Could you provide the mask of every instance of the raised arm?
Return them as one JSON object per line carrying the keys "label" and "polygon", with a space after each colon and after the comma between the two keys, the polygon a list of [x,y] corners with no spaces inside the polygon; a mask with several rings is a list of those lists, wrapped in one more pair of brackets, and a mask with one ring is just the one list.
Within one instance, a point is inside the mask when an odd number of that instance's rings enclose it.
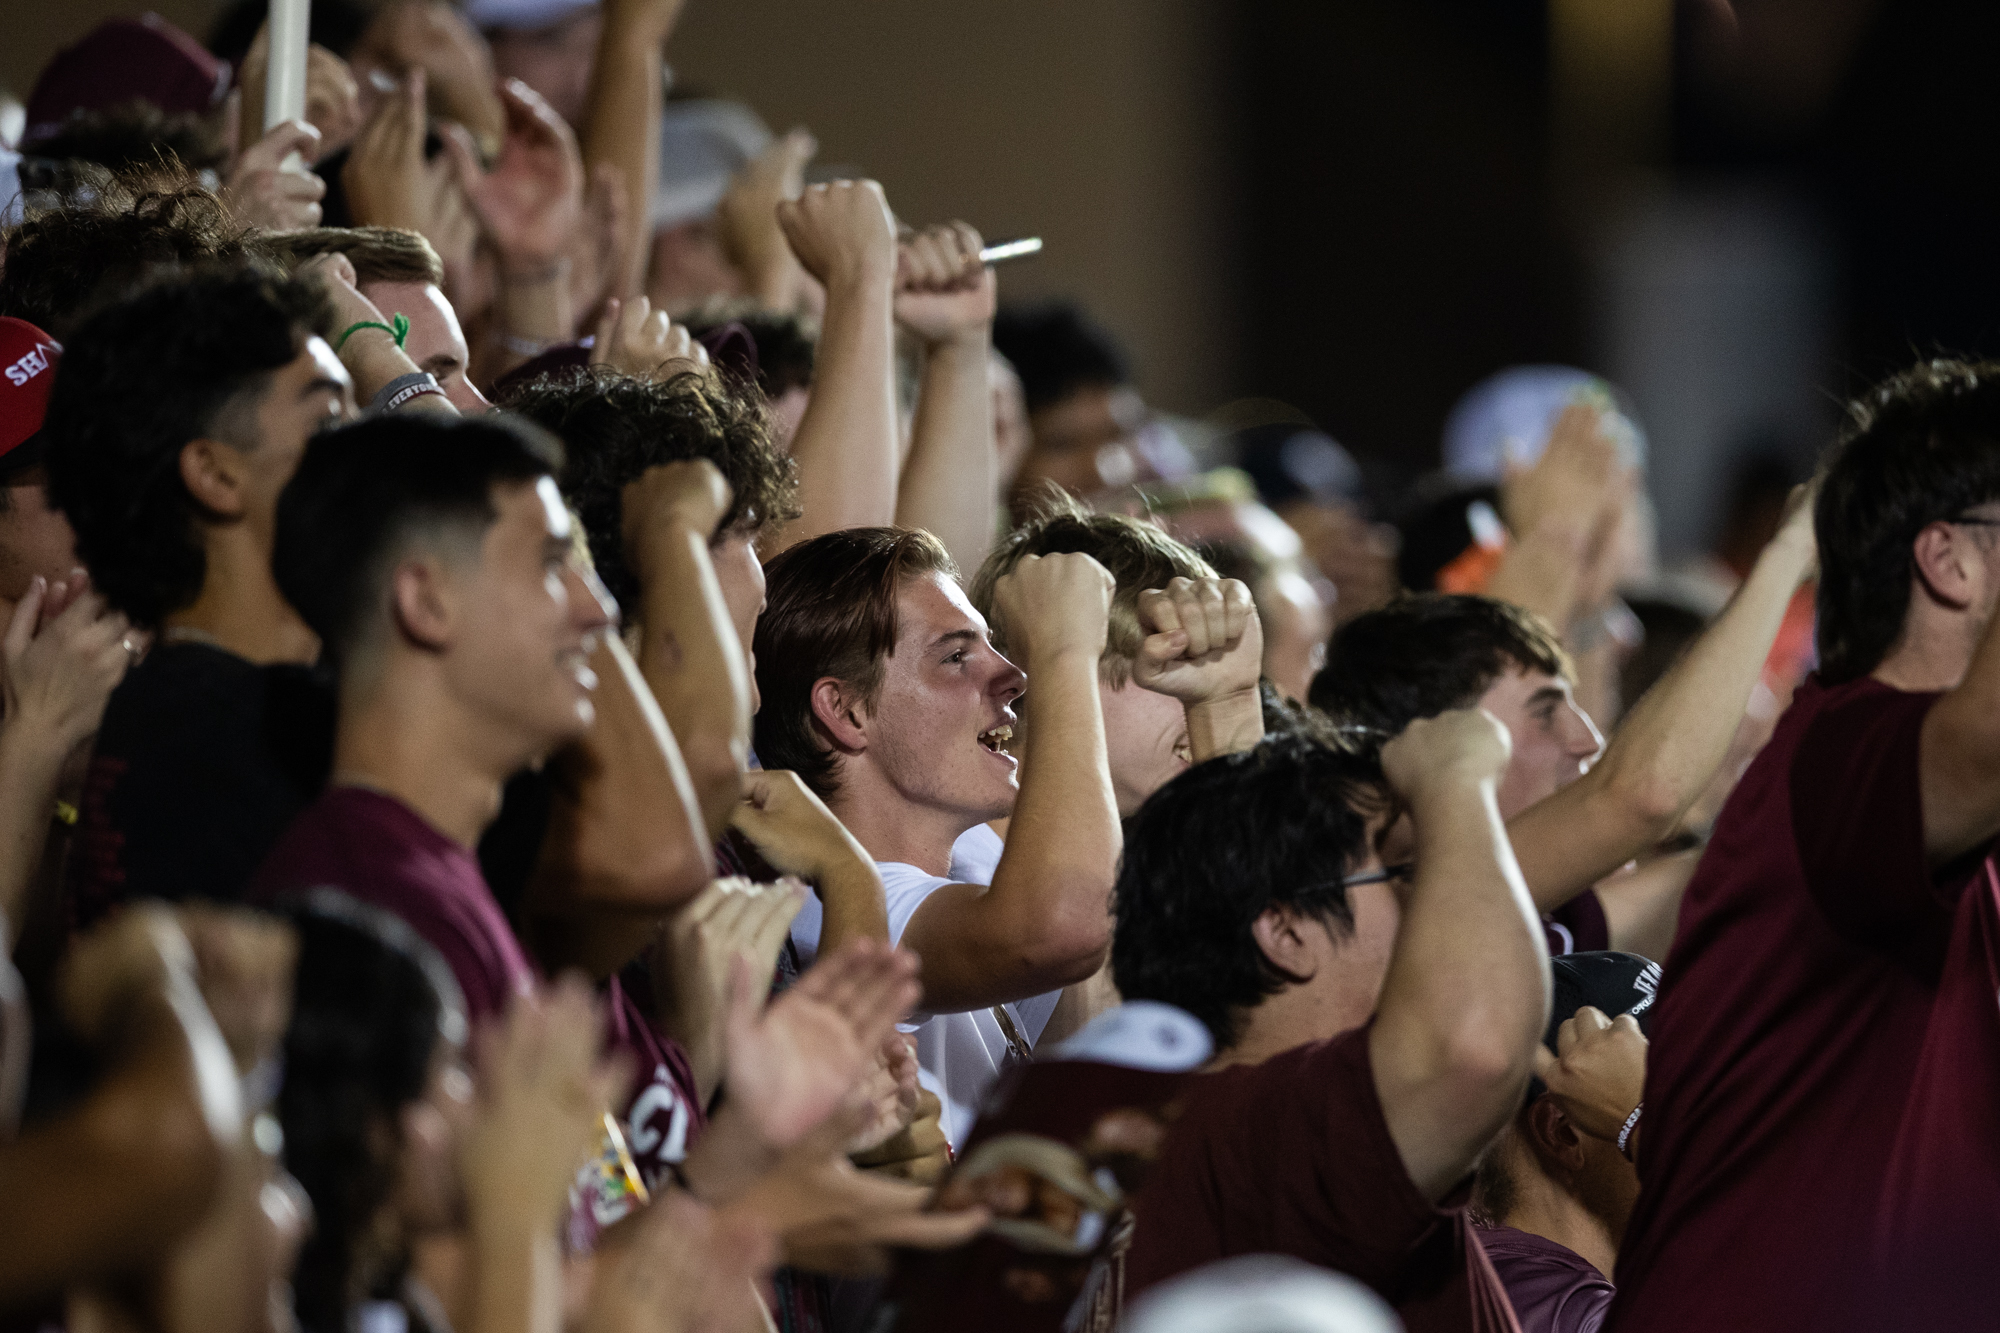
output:
{"label": "raised arm", "polygon": [[585,737],[554,755],[549,765],[554,801],[540,856],[531,878],[527,911],[530,939],[536,955],[548,968],[576,967],[599,979],[610,975],[644,948],[656,930],[659,916],[698,894],[713,873],[712,846],[681,752],[640,669],[615,635],[595,651],[589,664],[600,680],[593,698],[596,716]]}
{"label": "raised arm", "polygon": [[731,499],[728,485],[712,462],[685,460],[652,467],[624,489],[621,506],[626,554],[641,586],[641,668],[681,749],[711,842],[722,835],[740,798],[740,779],[749,753],[751,712],[749,672],[709,555],[709,544]]}
{"label": "raised arm", "polygon": [[621,257],[623,271],[614,278],[610,295],[624,297],[642,288],[651,231],[646,221],[657,185],[665,84],[664,46],[678,19],[684,0],[607,0],[580,132],[582,157],[587,168],[613,167],[624,182],[631,222],[625,230],[625,252]]}
{"label": "raised arm", "polygon": [[1620,466],[1615,446],[1600,430],[1597,410],[1581,403],[1565,409],[1553,428],[1547,448],[1532,467],[1507,479],[1504,498],[1513,540],[1485,590],[1488,595],[1537,613],[1567,638],[1577,612],[1588,609],[1601,572],[1629,478]]}
{"label": "raised arm", "polygon": [[1140,625],[1149,632],[1134,666],[1134,679],[1144,687],[1180,700],[1185,708],[1192,763],[1253,748],[1265,735],[1259,687],[1262,656],[1261,626],[1249,588],[1239,580],[1174,578],[1165,589],[1142,591],[1137,608]]}
{"label": "raised arm", "polygon": [[903,465],[896,505],[897,525],[924,529],[939,537],[961,570],[977,569],[993,542],[998,511],[995,495],[997,461],[988,363],[998,290],[992,271],[978,262],[982,239],[970,225],[955,223],[928,229],[907,239],[902,247],[894,310],[897,321],[924,341],[924,369],[916,407],[911,453]]}
{"label": "raised arm", "polygon": [[1089,978],[1102,964],[1112,931],[1109,898],[1123,841],[1107,761],[1098,676],[1114,582],[1102,566],[1084,554],[1027,557],[995,586],[994,609],[1029,678],[1023,714],[1029,745],[1007,843],[990,887],[954,884],[933,892],[912,915],[901,942],[923,960],[926,1011],[964,1011],[1032,996]]}
{"label": "raised arm", "polygon": [[864,848],[809,788],[792,772],[756,770],[742,775],[742,799],[735,808],[730,823],[774,869],[801,877],[812,884],[821,901],[823,914],[818,952],[832,955],[853,938],[867,938],[888,944],[889,934],[882,878]]}
{"label": "raised arm", "polygon": [[1678,662],[1630,711],[1598,762],[1579,780],[1517,815],[1507,828],[1538,909],[1556,908],[1665,837],[1704,790],[1725,758],[1795,590],[1812,574],[1816,559],[1809,497],[1801,487],[1778,534],[1767,547],[1731,603]]}
{"label": "raised arm", "polygon": [[1412,1181],[1431,1200],[1442,1198],[1460,1182],[1518,1106],[1549,1011],[1550,976],[1540,928],[1498,814],[1494,793],[1511,748],[1505,729],[1483,712],[1457,711],[1414,723],[1383,750],[1382,764],[1391,784],[1409,807],[1415,842],[1415,869],[1370,1037],[1370,1059],[1386,1123]]}
{"label": "raised arm", "polygon": [[791,451],[797,465],[802,516],[778,529],[761,551],[766,559],[806,539],[851,527],[887,525],[895,519],[899,459],[891,294],[897,261],[893,223],[880,186],[873,181],[842,181],[808,187],[799,198],[778,205],[778,219],[799,262],[827,291],[810,399],[793,437]]}

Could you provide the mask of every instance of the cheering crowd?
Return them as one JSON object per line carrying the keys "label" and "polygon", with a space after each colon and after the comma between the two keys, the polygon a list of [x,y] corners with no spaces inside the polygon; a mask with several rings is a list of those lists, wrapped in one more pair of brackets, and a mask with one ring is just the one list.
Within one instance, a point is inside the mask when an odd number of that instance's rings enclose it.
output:
{"label": "cheering crowd", "polygon": [[[1542,1333],[1978,1328],[2000,1307],[2000,628],[2000,366],[1933,359],[1856,398],[1811,481],[1748,475],[1713,559],[1663,570],[1652,535],[1644,432],[1618,389],[1578,370],[1520,366],[1471,388],[1444,427],[1444,468],[1401,495],[1372,494],[1342,447],[1298,420],[1206,433],[1147,408],[1117,342],[1072,304],[1009,305],[968,224],[900,216],[875,181],[807,182],[812,136],[770,133],[747,106],[670,90],[662,62],[681,0],[323,0],[312,7],[305,118],[260,131],[269,63],[264,0],[242,0],[202,43],[154,16],[109,22],[49,60],[0,159],[0,1328],[249,1333],[732,1333],[961,1328]],[[1097,1120],[1100,1156],[992,1155],[990,1125],[1049,1061],[1150,1078],[1130,1033],[1177,1033],[1183,1073],[1160,1117]],[[988,1246],[1006,1265],[937,1269]]]}

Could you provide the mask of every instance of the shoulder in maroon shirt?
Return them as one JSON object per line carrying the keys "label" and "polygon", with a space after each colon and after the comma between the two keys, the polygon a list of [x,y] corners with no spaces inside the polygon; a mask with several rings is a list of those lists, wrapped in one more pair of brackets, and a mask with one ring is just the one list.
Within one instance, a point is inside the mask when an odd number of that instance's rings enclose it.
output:
{"label": "shoulder in maroon shirt", "polygon": [[1507,1293],[1523,1333],[1597,1333],[1603,1324],[1615,1290],[1609,1280],[1585,1259],[1567,1247],[1544,1237],[1507,1226],[1479,1227],[1478,1238]]}
{"label": "shoulder in maroon shirt", "polygon": [[1411,1181],[1388,1130],[1374,1086],[1366,1027],[1285,1052],[1259,1065],[1226,1069],[1196,1080],[1135,1208],[1137,1223],[1126,1278],[1133,1292],[1217,1259],[1252,1253],[1279,1253],[1349,1274],[1369,1285],[1394,1306],[1410,1333],[1497,1333],[1517,1327],[1503,1291],[1463,1211],[1464,1193],[1439,1206],[1428,1201]]}
{"label": "shoulder in maroon shirt", "polygon": [[1878,1214],[1871,1297],[1876,1327],[1969,1328],[1992,1325],[2000,1303],[2000,1107],[2000,895],[2000,873],[1989,858],[1962,895],[1937,998],[1921,1048],[1911,1094],[1891,1157],[1883,1205]]}
{"label": "shoulder in maroon shirt", "polygon": [[330,788],[294,821],[256,876],[254,896],[266,902],[287,891],[332,886],[399,916],[442,955],[462,989],[469,1019],[476,1021],[504,1010],[511,996],[533,988],[535,972],[484,880],[472,852],[440,832],[402,802],[378,792],[350,785]]}
{"label": "shoulder in maroon shirt", "polygon": [[1770,1332],[1855,1327],[1852,1275],[1863,1271],[1867,1238],[1935,996],[1954,900],[1972,864],[1934,876],[1927,865],[1918,782],[1918,740],[1933,694],[1905,693],[1866,679],[1830,687],[1809,679],[1726,805],[1684,900],[1677,941],[1667,962],[1652,1034],[1639,1165],[1643,1189],[1620,1256],[1610,1327],[1621,1333],[1681,1333],[1690,1328],[1753,1327]]}

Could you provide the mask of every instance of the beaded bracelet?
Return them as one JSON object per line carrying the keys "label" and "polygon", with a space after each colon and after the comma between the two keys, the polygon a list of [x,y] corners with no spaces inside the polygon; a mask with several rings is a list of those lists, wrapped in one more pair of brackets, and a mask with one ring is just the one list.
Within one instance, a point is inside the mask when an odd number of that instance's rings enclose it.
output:
{"label": "beaded bracelet", "polygon": [[1616,1145],[1621,1155],[1631,1160],[1630,1154],[1627,1150],[1629,1139],[1643,1112],[1643,1101],[1630,1114],[1625,1121],[1616,1139]]}

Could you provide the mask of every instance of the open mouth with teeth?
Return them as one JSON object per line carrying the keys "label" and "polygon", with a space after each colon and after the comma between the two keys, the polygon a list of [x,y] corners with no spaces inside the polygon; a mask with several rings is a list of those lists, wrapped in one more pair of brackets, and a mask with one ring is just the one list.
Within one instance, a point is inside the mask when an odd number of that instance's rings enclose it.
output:
{"label": "open mouth with teeth", "polygon": [[1004,723],[979,734],[977,739],[980,745],[989,751],[998,754],[1005,754],[1007,744],[1012,741],[1013,731],[1011,724]]}

